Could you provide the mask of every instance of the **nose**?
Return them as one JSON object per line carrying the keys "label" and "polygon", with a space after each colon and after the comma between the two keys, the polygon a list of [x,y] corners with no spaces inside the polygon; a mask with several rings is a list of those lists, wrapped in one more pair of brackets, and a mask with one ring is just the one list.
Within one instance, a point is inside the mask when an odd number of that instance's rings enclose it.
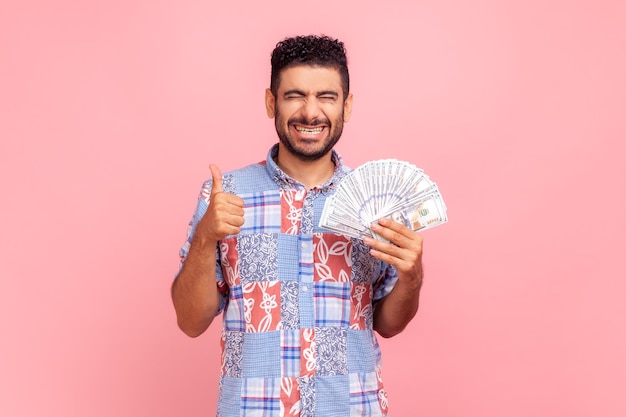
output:
{"label": "nose", "polygon": [[304,118],[308,121],[312,121],[320,117],[321,109],[316,98],[310,98],[305,100],[303,104],[302,110],[302,114]]}

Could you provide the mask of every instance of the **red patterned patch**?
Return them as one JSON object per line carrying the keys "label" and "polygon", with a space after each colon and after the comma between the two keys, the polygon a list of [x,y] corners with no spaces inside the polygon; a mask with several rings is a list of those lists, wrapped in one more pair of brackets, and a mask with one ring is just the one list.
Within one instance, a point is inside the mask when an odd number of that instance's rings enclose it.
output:
{"label": "red patterned patch", "polygon": [[379,367],[376,372],[378,383],[378,398],[380,407],[383,415],[389,415],[388,400],[387,393],[383,385],[381,372]]}
{"label": "red patterned patch", "polygon": [[226,333],[222,332],[219,343],[220,349],[220,353],[221,359],[220,364],[221,362],[221,375],[226,375],[226,371],[225,350],[226,343],[225,338],[225,334]]}
{"label": "red patterned patch", "polygon": [[295,235],[299,234],[302,217],[302,210],[306,194],[306,190],[280,190],[281,200],[281,233]]}
{"label": "red patterned patch", "polygon": [[263,332],[277,330],[280,323],[281,312],[280,305],[280,281],[265,281],[263,282],[255,282],[243,285],[242,289],[244,301],[244,311],[246,327],[246,332]]}
{"label": "red patterned patch", "polygon": [[226,238],[220,242],[220,257],[224,278],[229,287],[233,288],[234,287],[240,285],[239,268],[239,256],[237,248],[237,238]]}
{"label": "red patterned patch", "polygon": [[366,317],[371,317],[372,301],[371,286],[367,284],[354,284],[351,288],[351,305],[350,328],[359,330],[367,328]]}
{"label": "red patterned patch", "polygon": [[301,339],[300,371],[300,376],[314,376],[316,368],[315,336],[315,332],[314,329],[300,329]]}
{"label": "red patterned patch", "polygon": [[324,233],[316,233],[313,238],[314,248],[314,281],[341,282],[350,282],[352,263],[351,257],[352,249],[352,241],[341,235]]}
{"label": "red patterned patch", "polygon": [[286,417],[295,417],[300,415],[301,407],[299,386],[296,378],[281,378],[281,389],[280,393],[281,409],[280,415]]}

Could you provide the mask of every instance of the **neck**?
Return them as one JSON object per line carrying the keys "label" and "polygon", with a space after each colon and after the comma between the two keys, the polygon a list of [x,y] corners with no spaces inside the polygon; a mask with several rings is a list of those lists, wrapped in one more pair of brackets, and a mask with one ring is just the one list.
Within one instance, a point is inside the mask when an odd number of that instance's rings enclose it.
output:
{"label": "neck", "polygon": [[314,188],[321,185],[331,178],[335,169],[335,165],[331,159],[332,151],[323,157],[313,161],[304,161],[279,148],[279,151],[275,161],[282,171],[292,178],[305,185],[307,189]]}

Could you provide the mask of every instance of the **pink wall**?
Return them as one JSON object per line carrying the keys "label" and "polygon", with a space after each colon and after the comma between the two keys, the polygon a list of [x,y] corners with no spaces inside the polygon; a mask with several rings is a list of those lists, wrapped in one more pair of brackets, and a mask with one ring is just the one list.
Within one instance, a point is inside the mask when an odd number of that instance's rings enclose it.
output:
{"label": "pink wall", "polygon": [[14,417],[213,416],[217,381],[217,326],[198,339],[188,339],[177,329],[168,291],[197,193],[212,161],[226,170],[259,160],[276,138],[263,107],[263,93],[269,79],[269,51],[280,37],[300,33],[325,33],[343,38],[349,49],[356,107],[339,147],[349,165],[385,157],[405,158],[425,169],[440,186],[449,208],[450,223],[424,233],[427,276],[419,318],[402,335],[383,343],[387,384],[394,416],[465,417],[626,416],[626,306],[625,302],[626,190],[626,7],[624,1],[413,1],[224,2],[190,1],[8,1],[0,3],[0,136],[2,212],[0,219],[1,293],[0,415]]}

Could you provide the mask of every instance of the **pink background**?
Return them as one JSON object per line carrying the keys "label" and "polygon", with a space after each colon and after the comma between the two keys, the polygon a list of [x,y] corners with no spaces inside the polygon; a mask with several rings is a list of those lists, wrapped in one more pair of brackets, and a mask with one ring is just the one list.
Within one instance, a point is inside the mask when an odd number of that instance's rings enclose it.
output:
{"label": "pink background", "polygon": [[367,160],[392,157],[408,160],[423,168],[440,186],[449,209],[450,223],[424,233],[426,279],[419,318],[402,334],[383,343],[385,377],[394,416],[465,417],[626,416],[625,234],[626,190],[626,3],[619,1],[330,1],[215,2],[186,0],[88,1],[3,0],[0,4],[0,176],[2,199],[0,250],[1,298],[0,415],[10,417],[214,416],[218,367],[217,324],[199,339],[189,339],[177,329],[169,295],[169,284],[178,267],[178,252],[201,185],[213,161],[225,170],[260,160],[277,137],[263,107],[264,90],[269,82],[269,53],[278,39],[297,33],[325,33],[343,39],[348,48],[356,107],[338,147],[348,165],[355,166]]}

